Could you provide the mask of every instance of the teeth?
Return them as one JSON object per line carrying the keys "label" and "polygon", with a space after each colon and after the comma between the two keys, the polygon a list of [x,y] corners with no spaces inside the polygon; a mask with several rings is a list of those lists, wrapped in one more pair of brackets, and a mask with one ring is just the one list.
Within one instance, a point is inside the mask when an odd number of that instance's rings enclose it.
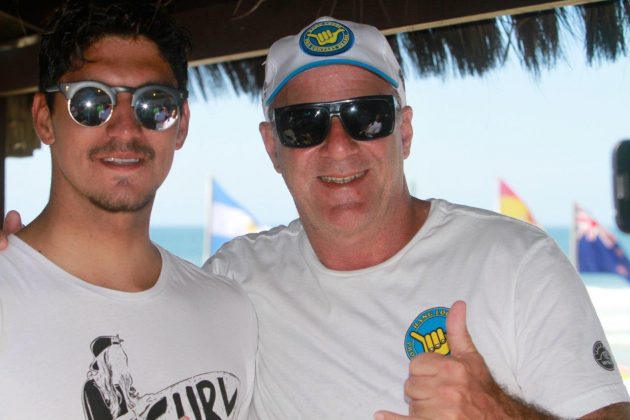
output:
{"label": "teeth", "polygon": [[122,165],[139,163],[140,159],[136,158],[121,158],[107,157],[103,159],[105,162],[118,164]]}
{"label": "teeth", "polygon": [[325,176],[321,176],[320,179],[325,182],[340,184],[345,184],[351,182],[356,179],[360,178],[365,175],[365,171],[346,177],[337,177]]}

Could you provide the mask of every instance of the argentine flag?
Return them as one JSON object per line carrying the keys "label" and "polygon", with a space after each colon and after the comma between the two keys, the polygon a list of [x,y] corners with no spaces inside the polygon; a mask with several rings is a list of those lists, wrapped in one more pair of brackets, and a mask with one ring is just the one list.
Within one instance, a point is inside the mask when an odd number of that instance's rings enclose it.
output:
{"label": "argentine flag", "polygon": [[206,254],[204,259],[215,253],[222,245],[237,236],[260,231],[263,229],[250,213],[225,192],[215,179],[212,179],[210,206],[207,225],[206,244]]}

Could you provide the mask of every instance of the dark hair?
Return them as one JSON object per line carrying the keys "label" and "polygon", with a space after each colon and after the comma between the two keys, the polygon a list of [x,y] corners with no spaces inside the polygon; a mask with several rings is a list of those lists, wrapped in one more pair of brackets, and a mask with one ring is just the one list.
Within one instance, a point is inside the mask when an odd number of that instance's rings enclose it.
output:
{"label": "dark hair", "polygon": [[[143,36],[155,43],[164,59],[168,62],[174,73],[179,88],[185,89],[187,85],[187,55],[191,47],[189,36],[185,30],[176,26],[174,22],[161,5],[162,0],[68,0],[51,14],[43,31],[39,55],[39,90],[43,91],[47,88],[56,84],[66,72],[79,68],[86,60],[84,56],[85,51],[96,42],[107,36],[115,36],[130,37]],[[53,102],[50,94],[47,101],[50,108]]]}

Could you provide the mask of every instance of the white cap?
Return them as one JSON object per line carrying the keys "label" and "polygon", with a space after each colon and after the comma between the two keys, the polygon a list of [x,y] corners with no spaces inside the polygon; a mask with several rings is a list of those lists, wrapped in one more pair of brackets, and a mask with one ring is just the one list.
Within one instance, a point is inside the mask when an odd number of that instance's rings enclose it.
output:
{"label": "white cap", "polygon": [[270,48],[265,64],[265,79],[262,95],[262,102],[265,118],[269,118],[268,110],[276,95],[292,78],[305,71],[315,67],[339,64],[354,65],[371,71],[391,84],[397,91],[401,105],[406,103],[404,83],[400,66],[385,36],[376,28],[372,26],[348,21],[343,21],[328,17],[320,17],[296,35],[287,36],[275,42]]}

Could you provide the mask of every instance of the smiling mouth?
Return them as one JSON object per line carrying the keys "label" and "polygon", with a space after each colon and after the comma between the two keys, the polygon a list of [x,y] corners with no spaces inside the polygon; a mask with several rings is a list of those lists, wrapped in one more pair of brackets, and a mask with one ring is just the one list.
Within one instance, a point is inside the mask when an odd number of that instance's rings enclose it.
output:
{"label": "smiling mouth", "polygon": [[363,171],[358,173],[357,173],[350,176],[344,177],[320,176],[319,179],[327,183],[344,184],[345,184],[349,183],[357,179],[361,178],[365,175],[367,171]]}
{"label": "smiling mouth", "polygon": [[125,166],[126,165],[134,165],[139,163],[141,159],[137,158],[123,158],[107,157],[102,159],[103,162],[110,164]]}

